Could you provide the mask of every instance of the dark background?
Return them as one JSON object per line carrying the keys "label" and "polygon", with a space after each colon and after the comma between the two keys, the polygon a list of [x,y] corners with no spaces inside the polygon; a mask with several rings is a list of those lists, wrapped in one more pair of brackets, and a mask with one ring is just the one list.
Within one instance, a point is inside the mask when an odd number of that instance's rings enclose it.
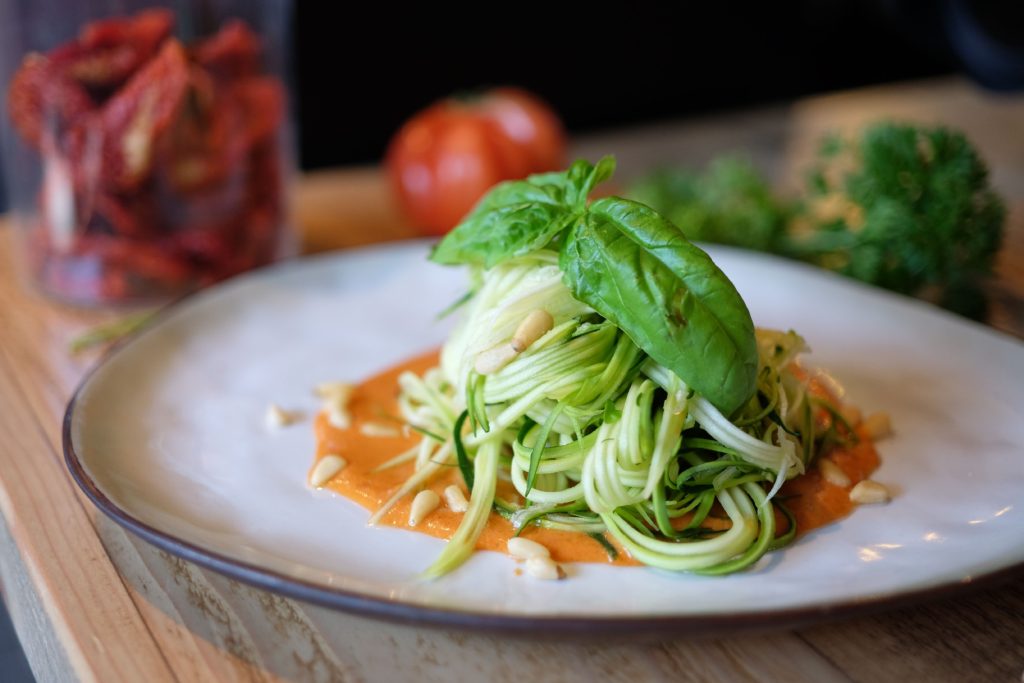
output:
{"label": "dark background", "polygon": [[[886,0],[805,0],[798,2],[630,2],[609,8],[548,3],[492,3],[477,9],[446,14],[431,2],[399,11],[390,3],[360,4],[357,15],[342,13],[332,4],[298,1],[296,11],[297,100],[302,166],[312,168],[380,159],[389,137],[404,119],[442,95],[494,85],[517,84],[538,93],[554,106],[573,132],[675,118],[785,100],[831,90],[966,71],[990,87],[1020,87],[1024,0],[997,2],[923,2]],[[1008,65],[1000,49],[1015,47],[1017,62]]]}

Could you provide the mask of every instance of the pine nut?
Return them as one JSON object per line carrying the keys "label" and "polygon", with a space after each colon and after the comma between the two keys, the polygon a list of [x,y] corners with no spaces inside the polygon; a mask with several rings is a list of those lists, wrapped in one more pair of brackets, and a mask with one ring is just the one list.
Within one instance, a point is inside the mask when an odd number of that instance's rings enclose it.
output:
{"label": "pine nut", "polygon": [[514,350],[518,353],[524,350],[553,328],[554,324],[553,317],[546,311],[542,309],[536,309],[526,316],[517,328],[512,338],[511,344]]}
{"label": "pine nut", "polygon": [[336,381],[332,382],[326,382],[318,384],[314,389],[314,394],[323,399],[335,399],[342,398],[346,401],[354,389],[354,385],[343,382]]}
{"label": "pine nut", "polygon": [[862,426],[872,440],[879,440],[892,434],[891,422],[888,413],[882,412],[877,412],[866,417],[863,421]]}
{"label": "pine nut", "polygon": [[534,557],[527,559],[525,564],[526,572],[532,577],[543,580],[557,580],[563,577],[563,573],[559,565],[548,557]]}
{"label": "pine nut", "polygon": [[316,488],[321,488],[339,473],[347,464],[346,460],[340,456],[333,454],[329,454],[323,456],[316,464],[311,472],[309,480],[311,485]]}
{"label": "pine nut", "polygon": [[850,500],[855,503],[860,504],[871,504],[888,502],[891,498],[891,494],[887,487],[875,481],[869,479],[859,482],[850,492]]}
{"label": "pine nut", "polygon": [[541,544],[526,538],[518,537],[513,537],[508,540],[507,547],[509,554],[516,558],[527,560],[533,558],[549,558],[550,554],[549,550]]}
{"label": "pine nut", "polygon": [[336,381],[320,383],[313,389],[316,395],[324,399],[323,408],[327,414],[329,423],[333,426],[340,429],[347,429],[351,427],[352,420],[347,408],[348,403],[355,388],[352,384]]}
{"label": "pine nut", "polygon": [[850,479],[846,474],[836,463],[827,458],[823,458],[818,461],[818,467],[821,474],[824,479],[831,484],[844,488],[849,487],[852,483]]}
{"label": "pine nut", "polygon": [[510,343],[503,343],[482,352],[477,355],[474,365],[474,369],[481,375],[486,375],[493,374],[499,371],[519,354]]}
{"label": "pine nut", "polygon": [[453,484],[445,488],[444,493],[447,507],[454,512],[463,513],[468,511],[469,503],[465,495],[460,487]]}
{"label": "pine nut", "polygon": [[329,423],[334,427],[341,429],[347,429],[351,427],[352,418],[345,406],[338,403],[329,402],[326,407]]}
{"label": "pine nut", "polygon": [[851,428],[858,426],[862,421],[863,416],[861,411],[857,406],[849,405],[843,405],[839,411],[840,415]]}
{"label": "pine nut", "polygon": [[440,503],[440,497],[433,491],[429,489],[425,489],[417,494],[414,498],[411,506],[409,518],[409,526],[414,527],[418,526],[420,522],[438,507]]}
{"label": "pine nut", "polygon": [[361,424],[359,429],[362,434],[367,436],[374,437],[397,438],[400,434],[399,430],[389,425],[377,422],[367,422]]}
{"label": "pine nut", "polygon": [[265,423],[268,429],[276,430],[294,423],[300,418],[297,414],[285,410],[276,404],[269,404],[265,414]]}

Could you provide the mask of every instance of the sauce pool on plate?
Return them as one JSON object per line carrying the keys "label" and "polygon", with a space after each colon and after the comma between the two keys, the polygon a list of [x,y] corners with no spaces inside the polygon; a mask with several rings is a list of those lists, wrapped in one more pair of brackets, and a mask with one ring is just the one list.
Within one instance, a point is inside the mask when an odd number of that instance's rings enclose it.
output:
{"label": "sauce pool on plate", "polygon": [[[354,389],[348,403],[352,423],[346,429],[333,426],[323,411],[316,417],[314,426],[317,443],[316,461],[328,454],[341,455],[348,464],[324,486],[371,511],[376,511],[414,472],[414,460],[378,471],[378,467],[395,456],[415,446],[423,436],[414,431],[402,429],[397,406],[399,374],[409,371],[420,374],[437,365],[437,352],[433,351],[409,360],[368,379]],[[794,515],[801,533],[826,525],[849,514],[854,506],[849,497],[849,488],[867,477],[879,464],[877,453],[867,434],[861,433],[859,441],[849,447],[833,449],[827,456],[850,478],[850,486],[839,486],[826,480],[814,466],[806,474],[786,483],[778,495]],[[441,498],[442,503],[413,529],[408,523],[413,494],[406,496],[381,518],[381,523],[449,539],[459,526],[463,513],[450,510],[444,502],[444,488],[454,484],[468,494],[458,468],[452,464],[426,485]],[[633,565],[640,564],[620,549],[613,561],[602,544],[586,534],[528,526],[520,535],[547,546],[555,562],[594,562]],[[485,528],[476,545],[476,549],[506,552],[507,540],[514,535],[512,524],[492,510]],[[522,503],[522,499],[509,481],[498,480],[498,498]],[[783,533],[787,527],[787,521],[777,512],[778,529]],[[719,518],[712,516],[708,519],[713,525]],[[721,523],[727,528],[728,519],[720,519]]]}

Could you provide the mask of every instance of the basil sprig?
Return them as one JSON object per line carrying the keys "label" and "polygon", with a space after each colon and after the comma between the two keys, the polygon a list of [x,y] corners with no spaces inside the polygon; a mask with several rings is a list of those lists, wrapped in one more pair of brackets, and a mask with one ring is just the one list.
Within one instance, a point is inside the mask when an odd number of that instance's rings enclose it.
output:
{"label": "basil sprig", "polygon": [[433,261],[444,264],[474,264],[489,268],[509,258],[525,254],[546,247],[586,211],[587,197],[594,186],[610,177],[614,171],[614,157],[605,157],[595,166],[584,160],[575,162],[566,172],[533,175],[524,180],[503,182],[491,189],[464,220],[442,240],[431,255]]}
{"label": "basil sprig", "polygon": [[438,263],[492,266],[512,257],[547,247],[559,248],[564,282],[573,295],[619,327],[652,359],[669,369],[728,416],[744,404],[755,391],[757,349],[750,312],[732,283],[703,250],[690,243],[673,223],[643,204],[613,196],[587,204],[587,197],[595,185],[611,176],[615,161],[608,156],[595,165],[579,160],[563,173],[550,173],[500,184],[484,197],[472,213],[437,246],[431,258]]}

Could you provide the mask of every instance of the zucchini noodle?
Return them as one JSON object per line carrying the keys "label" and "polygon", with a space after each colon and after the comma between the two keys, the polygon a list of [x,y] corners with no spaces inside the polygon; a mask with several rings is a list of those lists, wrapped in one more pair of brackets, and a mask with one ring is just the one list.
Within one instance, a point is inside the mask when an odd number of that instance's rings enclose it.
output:
{"label": "zucchini noodle", "polygon": [[[477,285],[464,318],[442,349],[440,364],[420,376],[406,372],[399,379],[402,418],[423,437],[419,445],[394,461],[416,460],[416,474],[372,517],[376,521],[402,496],[412,492],[446,465],[458,464],[471,491],[469,509],[444,551],[424,575],[435,578],[455,569],[470,556],[493,508],[510,518],[517,532],[530,524],[594,534],[608,534],[637,561],[665,570],[721,574],[743,569],[793,537],[792,516],[782,508],[791,530],[776,537],[776,493],[785,481],[802,473],[821,446],[815,439],[806,384],[792,373],[793,361],[806,346],[796,333],[757,330],[759,356],[757,391],[734,415],[725,415],[673,373],[650,358],[623,331],[574,298],[563,283],[556,252],[540,250],[474,273]],[[496,371],[480,374],[473,365],[480,353],[509,341],[525,318],[536,309],[551,315],[550,328]],[[505,502],[494,497],[498,478],[510,480],[520,499]]]}

